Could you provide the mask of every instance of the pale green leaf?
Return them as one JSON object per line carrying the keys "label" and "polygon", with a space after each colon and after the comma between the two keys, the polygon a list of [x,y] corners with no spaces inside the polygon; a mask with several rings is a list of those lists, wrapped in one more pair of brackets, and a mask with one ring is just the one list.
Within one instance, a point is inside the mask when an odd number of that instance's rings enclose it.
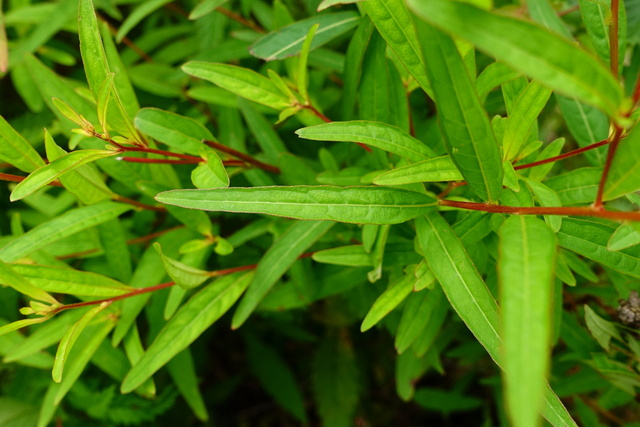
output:
{"label": "pale green leaf", "polygon": [[49,320],[52,316],[43,316],[45,317],[32,318],[20,320],[10,323],[0,327],[0,336],[4,335],[22,328],[28,326],[39,323]]}
{"label": "pale green leaf", "polygon": [[451,159],[449,155],[423,161],[413,164],[397,168],[377,176],[373,180],[374,184],[379,185],[399,185],[420,182],[460,181],[464,179],[462,175]]}
{"label": "pale green leaf", "polygon": [[623,102],[623,95],[621,87],[608,70],[598,61],[586,52],[570,41],[535,24],[521,20],[488,12],[468,4],[454,1],[432,0],[409,0],[408,5],[423,19],[443,30],[472,43],[479,49],[506,63],[557,92],[573,97],[601,109],[611,117],[619,118],[622,112]]}
{"label": "pale green leaf", "polygon": [[312,258],[316,262],[339,265],[358,267],[367,266],[373,266],[371,258],[362,245],[351,245],[317,251],[313,253]]}
{"label": "pale green leaf", "polygon": [[360,330],[364,332],[368,330],[379,322],[394,309],[412,292],[414,283],[416,279],[412,274],[406,274],[398,279],[389,286],[389,288],[378,297],[363,320]]}
{"label": "pale green leaf", "polygon": [[226,0],[205,0],[200,2],[194,7],[190,13],[188,18],[191,20],[196,20],[208,14],[213,11],[218,7],[222,5],[228,1]]}
{"label": "pale green leaf", "polygon": [[281,187],[227,188],[204,190],[176,190],[160,193],[156,196],[156,200],[162,203],[193,209],[245,213],[259,213],[308,220],[328,220],[353,223],[392,224],[404,222],[425,213],[435,205],[435,199],[427,195],[399,189],[371,187],[294,186],[290,187]]}
{"label": "pale green leaf", "polygon": [[50,295],[48,293],[32,283],[9,265],[4,262],[5,261],[0,260],[0,283],[11,287],[17,291],[33,299],[54,304],[59,304],[57,300]]}
{"label": "pale green leaf", "polygon": [[544,391],[546,387],[545,380],[550,364],[552,319],[550,318],[553,287],[556,241],[554,233],[548,226],[538,219],[526,216],[512,216],[503,223],[500,229],[499,265],[501,321],[502,352],[506,403],[509,416],[514,426],[538,426],[538,411],[542,408]]}
{"label": "pale green leaf", "polygon": [[45,165],[45,163],[34,148],[30,145],[28,141],[23,137],[0,115],[0,159],[8,163],[25,172],[31,172]]}
{"label": "pale green leaf", "polygon": [[420,161],[435,157],[435,153],[426,145],[399,128],[385,123],[368,121],[348,121],[346,122],[333,122],[300,129],[295,132],[300,138],[322,141],[337,141],[358,142],[375,147],[414,161]]}
{"label": "pale green leaf", "polygon": [[121,386],[121,392],[126,393],[133,391],[178,353],[186,348],[231,307],[244,291],[249,284],[253,276],[253,272],[229,275],[219,279],[208,285],[190,298],[166,324],[144,354],[127,375]]}
{"label": "pale green leaf", "polygon": [[611,236],[607,244],[607,248],[611,251],[616,251],[640,244],[640,231],[633,225],[639,225],[636,223],[634,224],[622,224]]}
{"label": "pale green leaf", "polygon": [[621,140],[615,153],[605,185],[603,196],[603,200],[610,200],[640,190],[640,127],[636,126],[632,130],[627,137]]}
{"label": "pale green leaf", "polygon": [[206,158],[206,163],[201,164],[192,170],[191,177],[192,182],[197,188],[202,189],[225,187],[229,187],[229,177],[224,166],[222,161],[218,155],[212,150],[201,149],[200,153],[202,157]]}
{"label": "pale green leaf", "polygon": [[166,256],[163,254],[160,243],[156,242],[153,246],[162,258],[164,267],[167,273],[176,284],[186,289],[191,289],[200,285],[212,276],[209,273],[209,272],[190,266]]}
{"label": "pale green leaf", "polygon": [[170,2],[170,0],[147,0],[138,5],[127,17],[124,22],[120,26],[116,38],[117,42],[121,42],[123,38],[127,35],[129,31],[150,14],[161,7]]}
{"label": "pale green leaf", "polygon": [[[301,48],[300,57],[298,64],[298,72],[297,85],[300,95],[305,102],[309,103],[310,101],[307,89],[308,83],[308,71],[307,66],[309,53],[313,39],[319,27],[319,24],[314,24],[309,30]],[[279,121],[283,121],[281,117]]]}
{"label": "pale green leaf", "polygon": [[82,150],[74,151],[58,158],[52,162],[46,165],[41,167],[33,172],[13,189],[10,198],[11,201],[19,200],[33,193],[37,190],[48,184],[64,174],[91,162],[113,156],[118,153],[110,150],[103,150],[91,149],[89,150]]}
{"label": "pale green leaf", "polygon": [[267,61],[285,58],[299,53],[310,29],[315,25],[320,25],[311,43],[311,51],[327,43],[333,39],[355,27],[360,20],[360,16],[354,12],[347,12],[327,13],[296,22],[269,34],[261,38],[250,47],[251,54]]}
{"label": "pale green leaf", "polygon": [[249,69],[231,65],[216,63],[199,62],[193,61],[182,66],[182,70],[189,75],[207,80],[235,94],[247,99],[267,106],[275,109],[280,110],[290,106],[290,102],[287,96],[278,89],[277,85],[267,78]]}
{"label": "pale green leaf", "polygon": [[273,244],[259,262],[252,282],[234,314],[232,321],[232,328],[236,329],[243,324],[265,296],[280,278],[285,273],[304,251],[332,227],[334,223],[327,221],[308,222],[304,221],[298,221],[291,224],[287,229]]}
{"label": "pale green leaf", "polygon": [[612,337],[622,340],[620,334],[614,324],[602,318],[587,305],[584,306],[585,314],[585,322],[591,334],[606,351],[609,351],[609,345]]}
{"label": "pale green leaf", "polygon": [[215,139],[209,130],[203,125],[191,118],[155,108],[144,108],[138,112],[134,120],[135,126],[143,133],[158,141],[164,143],[182,153],[186,153],[194,155],[199,155],[201,149],[204,145],[201,140],[206,139],[215,141]]}

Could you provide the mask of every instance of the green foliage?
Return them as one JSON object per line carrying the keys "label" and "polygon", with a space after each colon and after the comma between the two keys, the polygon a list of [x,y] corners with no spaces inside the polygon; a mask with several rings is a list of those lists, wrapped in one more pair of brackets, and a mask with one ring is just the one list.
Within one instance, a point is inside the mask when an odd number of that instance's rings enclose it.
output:
{"label": "green foliage", "polygon": [[199,2],[63,0],[52,2],[0,2],[0,212],[0,423],[3,427],[63,425],[263,425],[267,426],[512,425],[517,427],[556,426],[638,425],[640,285],[640,109],[640,16],[634,2],[528,0],[524,3],[444,0],[204,1]]}

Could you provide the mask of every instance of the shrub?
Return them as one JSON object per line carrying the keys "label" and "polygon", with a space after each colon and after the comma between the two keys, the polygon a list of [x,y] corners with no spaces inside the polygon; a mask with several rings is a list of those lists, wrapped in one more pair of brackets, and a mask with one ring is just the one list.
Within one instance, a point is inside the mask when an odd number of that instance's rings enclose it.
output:
{"label": "shrub", "polygon": [[96,2],[80,0],[75,33],[76,2],[64,0],[57,3],[10,4],[0,31],[0,67],[5,74],[0,121],[0,179],[12,182],[1,187],[0,289],[1,421],[2,426],[95,423],[102,425],[185,425],[212,420],[218,425],[493,425],[536,426],[543,417],[553,426],[637,425],[640,347],[638,340],[640,257],[640,130],[635,126],[640,96],[640,19],[634,3],[580,1],[578,5],[531,0],[523,4],[426,0],[307,1],[180,2]]}

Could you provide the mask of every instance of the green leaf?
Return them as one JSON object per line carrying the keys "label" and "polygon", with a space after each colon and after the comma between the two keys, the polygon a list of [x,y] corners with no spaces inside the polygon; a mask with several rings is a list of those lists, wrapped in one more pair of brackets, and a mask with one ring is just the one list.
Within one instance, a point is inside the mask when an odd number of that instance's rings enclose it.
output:
{"label": "green leaf", "polygon": [[173,259],[164,255],[162,251],[160,243],[156,242],[153,245],[162,258],[164,267],[167,273],[176,284],[186,289],[191,289],[200,285],[212,276],[209,273],[209,272],[195,268]]}
{"label": "green leaf", "polygon": [[92,149],[88,150],[82,150],[74,151],[58,158],[52,162],[40,168],[33,172],[13,189],[10,198],[11,201],[20,200],[53,181],[62,175],[90,162],[116,155],[116,152],[109,150],[101,150]]}
{"label": "green leaf", "polygon": [[[579,4],[583,22],[591,41],[591,45],[596,54],[601,58],[603,63],[609,65],[611,61],[610,56],[610,34],[612,21],[611,0],[592,1],[580,0]],[[624,4],[619,7],[618,51],[624,53],[626,46],[626,25],[627,21]],[[619,70],[621,69],[624,61],[624,54],[620,54],[618,58],[619,62]]]}
{"label": "green leaf", "polygon": [[347,12],[327,13],[296,22],[269,34],[261,38],[250,47],[251,54],[266,61],[279,60],[299,53],[310,29],[315,25],[320,25],[311,43],[311,50],[318,48],[353,28],[359,23],[360,17],[357,13],[349,11]]}
{"label": "green leaf", "polygon": [[503,340],[502,350],[505,391],[508,413],[514,426],[534,426],[538,424],[538,410],[542,408],[546,377],[550,363],[552,321],[550,317],[553,287],[556,241],[554,233],[548,226],[538,219],[525,216],[512,216],[503,223],[499,232],[500,238],[499,257],[500,303],[502,319],[501,336]]}
{"label": "green leaf", "polygon": [[362,245],[350,245],[317,251],[313,253],[312,258],[316,262],[356,267],[373,266],[371,258]]}
{"label": "green leaf", "polygon": [[25,319],[13,322],[0,327],[0,336],[4,335],[22,328],[35,324],[41,323],[49,320],[52,316],[46,316],[42,317]]}
{"label": "green leaf", "polygon": [[[562,205],[560,200],[556,193],[544,184],[527,179],[525,179],[527,184],[537,199],[540,206],[547,207],[561,207]],[[558,232],[560,230],[562,222],[562,216],[554,215],[545,215],[545,221],[551,228],[554,232]]]}
{"label": "green leaf", "polygon": [[13,262],[58,240],[107,221],[118,216],[132,208],[132,206],[106,201],[89,206],[74,209],[41,224],[19,237],[0,249],[0,260],[7,262]]}
{"label": "green leaf", "polygon": [[368,0],[361,4],[375,25],[379,32],[396,54],[411,76],[415,79],[425,92],[431,96],[432,92],[426,72],[419,41],[410,14],[402,0]]}
{"label": "green leaf", "polygon": [[495,88],[503,85],[503,84],[521,77],[521,73],[501,62],[494,62],[489,65],[480,73],[475,82],[475,88],[480,100],[484,100],[489,93]]}
{"label": "green leaf", "polygon": [[377,185],[400,185],[421,182],[459,181],[464,179],[453,162],[450,156],[447,155],[405,166],[397,168],[379,175],[373,179],[373,183]]}
{"label": "green leaf", "polygon": [[[481,344],[483,345],[494,361],[500,365],[500,351],[501,341],[498,332],[498,306],[462,245],[447,223],[436,211],[416,220],[417,234],[426,259],[454,309]],[[547,387],[545,394],[545,405],[542,410],[542,414],[553,426],[577,426],[557,396]]]}
{"label": "green leaf", "polygon": [[398,279],[389,286],[390,287],[378,297],[363,320],[360,330],[364,332],[374,326],[400,304],[412,292],[414,283],[416,279],[413,274],[406,274]]}
{"label": "green leaf", "polygon": [[182,153],[186,153],[194,155],[199,155],[200,151],[204,146],[202,139],[212,140],[216,141],[214,137],[206,127],[191,118],[155,108],[144,108],[138,112],[134,120],[135,126],[143,133],[158,141],[164,143]]}
{"label": "green leaf", "polygon": [[408,4],[421,18],[443,30],[472,43],[486,53],[493,56],[561,94],[573,97],[601,109],[611,117],[618,119],[622,112],[624,98],[621,87],[606,68],[598,61],[570,41],[535,24],[521,20],[491,13],[470,5],[454,1],[432,0],[409,0]]}
{"label": "green leaf", "polygon": [[609,351],[609,346],[611,338],[614,337],[621,341],[622,339],[614,324],[604,319],[594,312],[588,305],[584,305],[585,315],[585,322],[591,334],[606,351]]}
{"label": "green leaf", "polygon": [[[542,150],[536,159],[536,161],[547,159],[559,155],[565,143],[565,138],[561,137],[554,140]],[[531,168],[528,175],[529,179],[538,182],[543,180],[553,167],[555,163],[549,163]]]}
{"label": "green leaf", "polygon": [[78,338],[96,315],[111,304],[105,302],[93,308],[92,308],[85,313],[80,320],[71,327],[63,337],[58,347],[55,358],[52,373],[52,378],[57,383],[61,383],[65,364],[70,353],[70,352]]}
{"label": "green leaf", "polygon": [[191,177],[192,182],[197,188],[202,189],[225,187],[229,187],[229,177],[222,161],[218,155],[212,150],[202,149],[199,151],[201,156],[206,159],[206,164],[201,164],[192,170]]}
{"label": "green leaf", "polygon": [[247,357],[249,366],[267,392],[284,408],[293,415],[301,422],[306,424],[307,418],[305,411],[303,398],[292,371],[287,364],[274,348],[266,345],[259,341],[254,336],[250,336],[246,339],[247,347]]}
{"label": "green leaf", "polygon": [[274,243],[260,261],[256,269],[255,276],[246,294],[241,301],[232,319],[232,329],[236,329],[242,325],[264,297],[280,278],[285,273],[304,251],[332,227],[334,223],[327,221],[309,222],[300,221],[292,223],[289,227]]}
{"label": "green leaf", "polygon": [[615,251],[623,249],[640,244],[640,231],[639,231],[631,225],[623,224],[611,235],[611,237],[607,243],[607,248],[611,251]]}
{"label": "green leaf", "polygon": [[423,40],[422,47],[427,66],[427,74],[432,85],[439,121],[443,131],[448,152],[464,178],[479,197],[487,201],[497,201],[502,189],[503,170],[499,148],[487,115],[480,103],[473,84],[468,74],[464,63],[452,39],[432,26],[424,23],[418,28]]}
{"label": "green leaf", "polygon": [[397,127],[389,125],[385,123],[368,121],[349,121],[345,122],[333,122],[299,129],[295,132],[300,138],[322,141],[337,141],[358,142],[375,147],[414,161],[420,161],[435,157],[435,153],[423,143]]}
{"label": "green leaf", "polygon": [[304,42],[301,48],[300,59],[298,65],[298,71],[297,86],[301,97],[306,103],[310,103],[310,100],[307,89],[308,83],[308,71],[307,66],[309,53],[313,39],[318,29],[319,24],[315,24],[309,29]]}
{"label": "green leaf", "polygon": [[224,64],[192,61],[182,66],[182,70],[189,75],[207,80],[235,94],[254,102],[279,110],[291,106],[290,99],[278,89],[277,85],[267,78],[251,70],[241,67]]}
{"label": "green leaf", "polygon": [[196,375],[196,369],[191,352],[188,347],[171,359],[167,364],[167,368],[174,382],[187,403],[199,420],[205,422],[209,419],[206,406],[199,387],[199,380]]}
{"label": "green leaf", "polygon": [[435,200],[427,195],[399,189],[370,187],[295,186],[281,186],[277,187],[225,188],[206,190],[176,190],[160,193],[156,196],[156,200],[162,203],[193,209],[247,213],[259,213],[308,220],[327,220],[352,223],[392,224],[399,223],[412,219],[430,210],[435,204]]}
{"label": "green leaf", "polygon": [[409,301],[406,305],[399,323],[395,339],[395,347],[399,355],[403,353],[422,335],[430,335],[429,341],[434,342],[437,333],[443,325],[449,306],[446,301],[445,296],[440,286],[436,285],[432,290],[424,292],[414,293],[409,297]]}
{"label": "green leaf", "polygon": [[527,0],[526,2],[529,13],[532,19],[542,24],[546,28],[570,40],[573,39],[570,33],[555,9],[553,7],[548,0]]}
{"label": "green leaf", "polygon": [[133,28],[146,17],[153,12],[166,4],[170,2],[170,0],[147,0],[138,5],[127,17],[124,22],[120,26],[116,38],[117,42],[120,43],[132,28]]}
{"label": "green leaf", "polygon": [[558,234],[558,239],[561,246],[620,272],[629,275],[633,277],[640,278],[640,247],[634,247],[614,252],[607,249],[608,242],[617,227],[609,224],[587,219],[564,218],[562,227]]}
{"label": "green leaf", "polygon": [[374,26],[370,19],[363,17],[350,41],[345,58],[345,63],[343,79],[344,83],[342,101],[342,116],[346,119],[352,119],[354,115],[354,111],[356,103],[357,94],[362,74],[362,67],[365,54],[367,47],[370,42],[374,28]]}
{"label": "green leaf", "polygon": [[609,173],[605,185],[603,196],[603,200],[610,200],[640,190],[640,127],[635,126],[628,136],[620,141],[611,164]]}
{"label": "green leaf", "polygon": [[188,18],[191,20],[196,20],[208,14],[213,11],[218,7],[224,4],[228,0],[204,0],[199,3],[194,7],[190,13]]}
{"label": "green leaf", "polygon": [[123,381],[121,388],[121,393],[128,393],[134,390],[143,383],[177,354],[186,348],[231,307],[244,291],[249,284],[253,276],[253,272],[242,274],[229,275],[212,282],[190,298],[166,324],[141,358],[132,368]]}
{"label": "green leaf", "polygon": [[[570,132],[580,147],[585,147],[606,139],[609,133],[609,121],[606,115],[596,108],[585,104],[575,99],[562,96],[556,94],[555,97],[558,103],[560,110]],[[592,166],[600,166],[605,163],[607,147],[600,147],[586,152],[585,155],[590,162]]]}
{"label": "green leaf", "polygon": [[27,278],[23,277],[20,273],[4,262],[5,261],[0,260],[0,283],[11,287],[16,290],[16,291],[28,296],[33,299],[57,305],[58,301],[46,292],[30,282]]}
{"label": "green leaf", "polygon": [[31,172],[45,165],[45,163],[37,152],[26,139],[19,134],[1,115],[0,118],[0,159],[8,163],[25,172]]}
{"label": "green leaf", "polygon": [[99,94],[104,82],[106,81],[110,73],[101,37],[99,32],[97,20],[92,0],[79,0],[78,18],[80,45],[80,49],[82,56],[88,83],[96,100],[99,98]]}
{"label": "green leaf", "polygon": [[49,292],[91,297],[113,297],[125,294],[135,289],[110,278],[95,273],[64,268],[30,264],[12,264],[11,268],[34,285],[43,290]]}
{"label": "green leaf", "polygon": [[517,158],[528,137],[530,132],[537,120],[537,118],[547,102],[551,94],[551,90],[533,81],[521,92],[510,112],[505,129],[503,139],[503,158],[506,160],[512,160]]}
{"label": "green leaf", "polygon": [[545,182],[548,187],[555,191],[564,207],[581,203],[590,203],[594,201],[596,196],[598,185],[603,171],[599,168],[579,168],[563,174],[555,176]]}

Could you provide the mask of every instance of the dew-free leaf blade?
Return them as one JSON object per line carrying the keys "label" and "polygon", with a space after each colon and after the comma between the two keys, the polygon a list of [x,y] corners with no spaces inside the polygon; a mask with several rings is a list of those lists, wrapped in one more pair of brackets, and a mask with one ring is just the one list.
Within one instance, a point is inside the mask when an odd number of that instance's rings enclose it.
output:
{"label": "dew-free leaf blade", "polygon": [[391,284],[389,288],[378,297],[365,317],[361,325],[361,332],[367,331],[381,320],[402,302],[412,291],[415,278],[412,274],[406,274]]}
{"label": "dew-free leaf blade", "polygon": [[226,64],[192,61],[182,66],[182,70],[189,75],[207,80],[235,94],[254,102],[279,110],[289,107],[291,104],[287,96],[278,89],[277,85],[267,78],[249,69]]}
{"label": "dew-free leaf blade", "polygon": [[503,172],[500,151],[487,114],[480,103],[473,84],[454,42],[450,37],[429,24],[421,23],[418,28],[421,38],[424,57],[427,64],[427,76],[431,82],[439,120],[445,139],[447,150],[462,175],[479,197],[487,201],[494,201],[498,199],[502,189]]}
{"label": "dew-free leaf blade", "polygon": [[8,163],[25,172],[31,172],[45,165],[45,163],[28,141],[21,135],[0,115],[0,159]]}
{"label": "dew-free leaf blade", "polygon": [[166,324],[144,354],[127,375],[121,386],[121,392],[126,393],[133,391],[178,353],[189,346],[201,333],[217,320],[231,307],[244,291],[249,284],[253,276],[253,272],[229,275],[215,281],[204,288],[190,298]]}
{"label": "dew-free leaf blade", "polygon": [[300,138],[322,141],[337,141],[358,142],[375,147],[414,161],[421,161],[435,157],[435,153],[423,143],[397,127],[385,123],[369,121],[347,121],[345,122],[333,122],[299,129],[295,132]]}
{"label": "dew-free leaf blade", "polygon": [[7,285],[19,292],[30,297],[30,298],[52,304],[58,304],[57,300],[50,295],[45,291],[39,288],[5,262],[0,259],[0,283]]}
{"label": "dew-free leaf blade", "polygon": [[128,205],[107,201],[89,206],[79,208],[69,211],[30,230],[0,249],[0,260],[7,262],[13,262],[51,243],[114,218],[131,209],[131,205]]}
{"label": "dew-free leaf blade", "polygon": [[431,88],[427,77],[418,39],[409,11],[402,0],[368,0],[361,4],[380,33],[408,71],[427,94],[431,95]]}
{"label": "dew-free leaf blade", "polygon": [[78,18],[80,46],[80,50],[82,55],[87,80],[96,100],[103,84],[107,79],[109,72],[106,56],[99,31],[97,20],[92,0],[79,0]]}
{"label": "dew-free leaf blade", "polygon": [[52,371],[52,378],[56,383],[60,383],[62,379],[64,367],[70,352],[74,345],[80,335],[98,313],[108,307],[110,303],[104,303],[92,308],[85,313],[80,320],[73,325],[62,338],[58,347],[56,354]]}
{"label": "dew-free leaf blade", "polygon": [[521,426],[537,425],[538,411],[542,406],[545,387],[545,379],[550,363],[550,350],[552,323],[550,319],[556,247],[556,241],[554,233],[545,223],[536,218],[524,216],[512,216],[503,223],[500,229],[499,263],[500,301],[502,320],[501,329],[505,392],[508,413],[514,425]]}
{"label": "dew-free leaf blade", "polygon": [[31,194],[64,174],[90,162],[113,156],[117,153],[110,150],[103,150],[91,149],[89,150],[82,150],[74,151],[58,158],[50,163],[37,169],[15,187],[10,196],[11,201],[19,200]]}
{"label": "dew-free leaf blade", "polygon": [[315,222],[299,221],[293,223],[275,242],[259,262],[252,282],[234,314],[231,328],[236,329],[242,325],[277,281],[291,266],[305,250],[332,227],[335,223],[328,221],[319,221]]}
{"label": "dew-free leaf blade", "polygon": [[259,213],[308,220],[328,220],[353,223],[392,224],[404,222],[425,213],[435,205],[435,199],[427,195],[399,189],[371,187],[296,186],[281,186],[279,187],[227,188],[200,190],[176,190],[160,193],[156,196],[156,200],[162,203],[193,209],[245,213]]}
{"label": "dew-free leaf blade", "polygon": [[163,254],[160,243],[156,242],[153,246],[162,258],[164,267],[168,274],[178,286],[188,289],[194,288],[205,282],[210,276],[207,271],[202,270],[195,268],[173,259]]}
{"label": "dew-free leaf blade", "polygon": [[379,175],[374,178],[373,182],[377,185],[400,185],[421,182],[459,181],[464,179],[462,175],[451,159],[451,157],[447,155],[419,162],[409,165],[397,168]]}
{"label": "dew-free leaf blade", "polygon": [[193,119],[170,112],[155,108],[144,108],[138,112],[134,120],[136,128],[145,134],[178,150],[178,151],[194,155],[199,155],[199,151],[203,146],[202,139],[215,140],[210,131],[204,126]]}
{"label": "dew-free leaf blade", "polygon": [[610,200],[631,193],[640,189],[640,129],[637,125],[629,134],[628,136],[620,141],[611,164],[604,190],[603,199]]}
{"label": "dew-free leaf blade", "polygon": [[607,69],[593,57],[568,40],[532,23],[484,11],[471,5],[453,1],[431,0],[409,0],[408,5],[421,18],[443,30],[472,43],[484,52],[497,58],[554,90],[600,108],[611,117],[616,118],[620,116],[623,99],[623,94],[620,86]]}
{"label": "dew-free leaf blade", "polygon": [[267,61],[285,58],[299,53],[310,29],[315,25],[319,25],[311,43],[311,51],[327,43],[331,40],[355,27],[360,20],[360,16],[356,13],[349,11],[347,12],[327,13],[293,23],[277,31],[268,34],[257,41],[250,48],[251,54]]}

